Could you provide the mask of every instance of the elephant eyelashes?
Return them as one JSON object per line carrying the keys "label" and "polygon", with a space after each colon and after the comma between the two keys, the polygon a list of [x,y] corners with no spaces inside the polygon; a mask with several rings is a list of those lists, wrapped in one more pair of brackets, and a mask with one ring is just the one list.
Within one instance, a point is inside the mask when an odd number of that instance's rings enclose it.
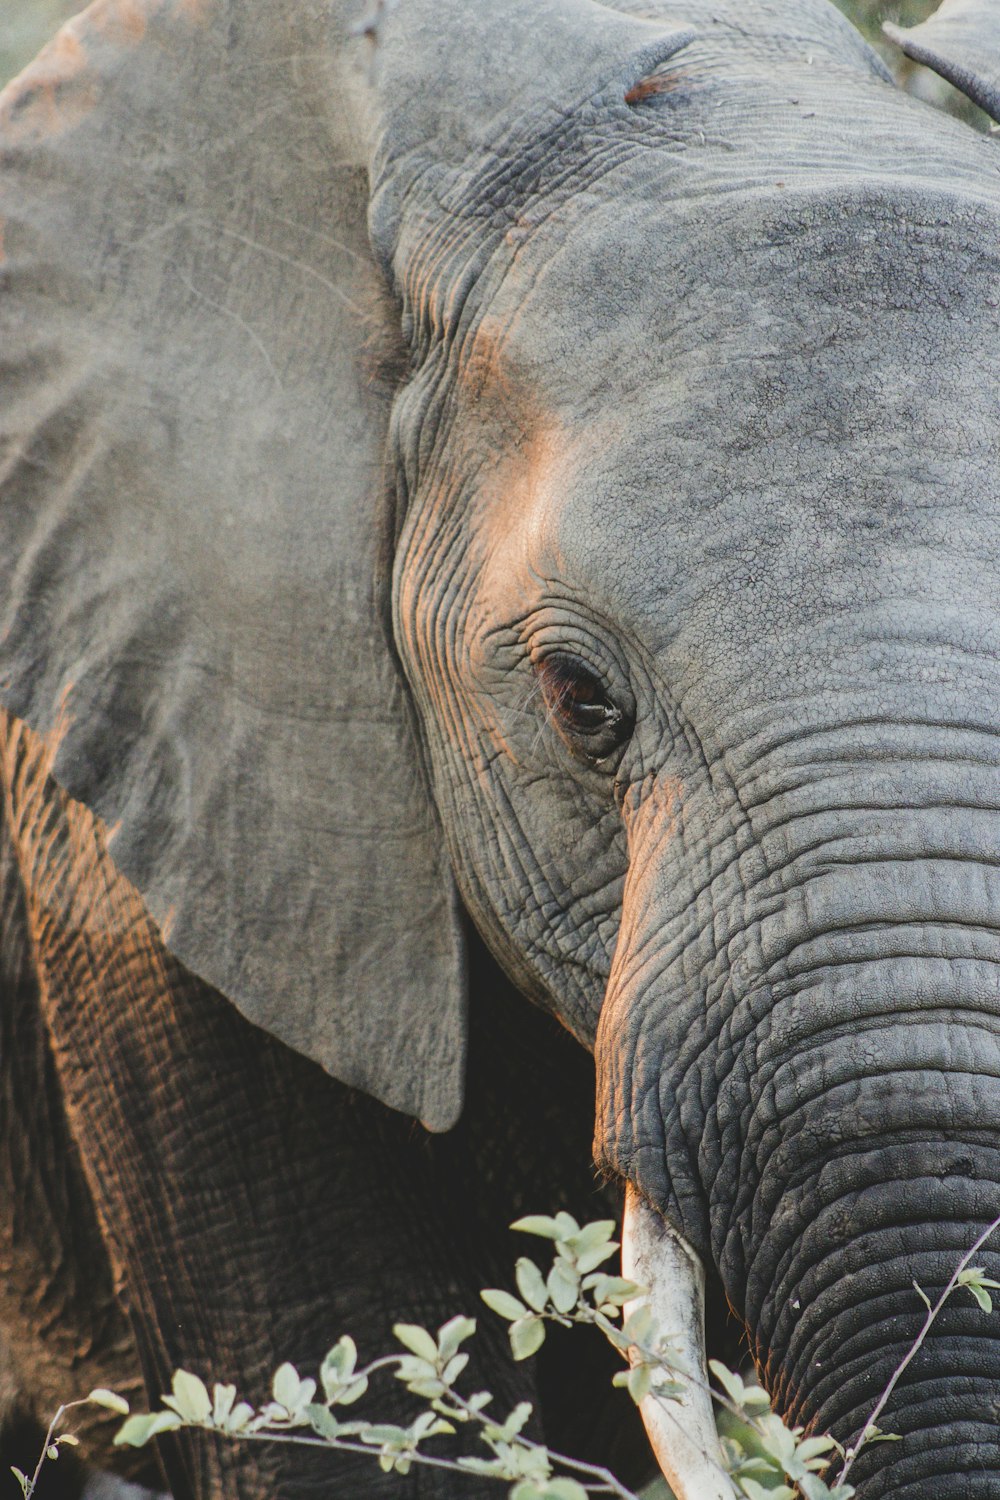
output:
{"label": "elephant eyelashes", "polygon": [[613,701],[606,685],[598,675],[579,658],[567,653],[552,653],[539,661],[536,667],[542,691],[551,719],[572,751],[592,763],[603,762],[626,743],[632,732],[634,716]]}

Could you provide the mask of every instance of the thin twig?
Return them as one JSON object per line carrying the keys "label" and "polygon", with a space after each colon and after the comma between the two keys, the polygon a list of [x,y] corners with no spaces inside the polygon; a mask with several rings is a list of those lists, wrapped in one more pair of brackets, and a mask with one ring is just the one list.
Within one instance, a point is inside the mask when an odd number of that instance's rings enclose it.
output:
{"label": "thin twig", "polygon": [[25,1492],[25,1500],[30,1500],[37,1484],[42,1466],[47,1456],[54,1432],[66,1411],[66,1405],[61,1405],[58,1409],[49,1425],[37,1464]]}
{"label": "thin twig", "polygon": [[[600,1483],[603,1491],[618,1496],[620,1500],[639,1500],[635,1493],[622,1485],[606,1467],[593,1465],[582,1460],[574,1459],[518,1434],[518,1441],[532,1450],[544,1452],[551,1461],[591,1477]],[[495,1425],[495,1420],[472,1407],[468,1400],[451,1390],[448,1395],[457,1407],[482,1426]]]}
{"label": "thin twig", "polygon": [[[282,1429],[272,1431],[240,1432],[224,1434],[242,1441],[277,1441],[286,1444],[359,1454],[372,1458],[377,1457],[380,1450],[380,1444],[365,1444],[347,1439],[299,1436]],[[453,1471],[468,1473],[452,1460],[435,1458],[416,1449],[408,1450],[397,1455],[410,1462]],[[218,1432],[217,1428],[206,1429]]]}
{"label": "thin twig", "polygon": [[919,1333],[904,1358],[893,1372],[867,1420],[861,1428],[855,1443],[847,1448],[844,1461],[837,1479],[837,1485],[842,1484],[891,1396],[902,1374],[922,1346],[930,1329],[948,1298],[955,1289],[960,1276],[972,1258],[987,1240],[1000,1226],[999,1214],[963,1256],[934,1306],[929,1309]]}

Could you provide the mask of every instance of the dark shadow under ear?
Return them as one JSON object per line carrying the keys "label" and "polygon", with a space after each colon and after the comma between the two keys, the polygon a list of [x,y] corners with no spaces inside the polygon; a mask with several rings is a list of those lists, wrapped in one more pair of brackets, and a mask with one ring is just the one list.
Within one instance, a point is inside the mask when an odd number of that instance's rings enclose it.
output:
{"label": "dark shadow under ear", "polygon": [[0,100],[2,279],[0,283],[0,694],[3,704],[49,740],[54,778],[107,823],[113,859],[139,890],[175,954],[255,1021],[347,1082],[443,1130],[460,1112],[464,1050],[464,948],[456,896],[421,768],[407,697],[383,623],[378,581],[385,436],[392,388],[376,374],[395,319],[367,238],[367,46],[346,36],[350,16],[287,0],[103,0],[70,24]]}
{"label": "dark shadow under ear", "polygon": [[1000,8],[995,0],[943,0],[937,11],[921,24],[909,29],[889,22],[883,23],[883,31],[914,61],[932,69],[997,121],[1000,121]]}

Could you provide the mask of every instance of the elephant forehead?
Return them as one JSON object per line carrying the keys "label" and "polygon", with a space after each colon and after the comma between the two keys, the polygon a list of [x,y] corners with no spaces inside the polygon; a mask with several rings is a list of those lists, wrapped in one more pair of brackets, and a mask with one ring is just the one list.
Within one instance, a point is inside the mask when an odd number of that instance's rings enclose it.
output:
{"label": "elephant forehead", "polygon": [[[666,277],[646,301],[645,336],[636,345],[634,314],[602,315],[605,335],[540,361],[539,321],[512,337],[513,354],[523,338],[536,352],[533,380],[550,412],[533,440],[519,446],[490,511],[502,522],[501,576],[554,582],[657,650],[687,632],[710,633],[740,643],[744,663],[787,644],[790,661],[802,655],[800,630],[843,613],[885,635],[878,613],[889,608],[897,633],[931,601],[965,622],[951,636],[995,634],[1000,535],[1000,483],[995,458],[1000,437],[996,236],[984,237],[983,205],[954,204],[936,213],[893,210],[894,235],[886,233],[883,208],[853,226],[853,240],[840,246],[838,225],[826,213],[800,225],[795,243],[748,247],[740,284],[688,282],[687,316]],[[579,406],[563,395],[574,381],[586,396]],[[623,296],[618,283],[607,290],[611,303]],[[514,548],[522,566],[507,569]]]}
{"label": "elephant forehead", "polygon": [[735,201],[686,239],[599,214],[598,233],[565,245],[541,271],[533,265],[507,283],[531,287],[515,310],[491,309],[489,364],[509,410],[511,390],[529,389],[547,441],[517,448],[538,532],[563,556],[607,556],[609,527],[629,547],[663,529],[689,543],[699,519],[758,532],[772,522],[845,524],[909,511],[915,525],[936,494],[988,515],[995,509],[1000,367],[1000,240],[997,208],[983,201],[937,194],[796,194],[748,204]]}
{"label": "elephant forehead", "polygon": [[[655,387],[660,394],[673,384],[680,396],[701,371],[718,383],[733,362],[807,360],[830,346],[834,357],[825,363],[847,375],[853,365],[884,377],[917,358],[934,359],[958,347],[981,363],[991,358],[1000,280],[1000,195],[990,182],[988,194],[877,180],[773,187],[768,193],[732,192],[711,203],[700,200],[659,202],[636,191],[574,205],[502,266],[500,292],[489,299],[491,342],[511,367],[531,379],[545,399],[588,422],[611,403]],[[739,369],[727,373],[736,388],[744,381]]]}

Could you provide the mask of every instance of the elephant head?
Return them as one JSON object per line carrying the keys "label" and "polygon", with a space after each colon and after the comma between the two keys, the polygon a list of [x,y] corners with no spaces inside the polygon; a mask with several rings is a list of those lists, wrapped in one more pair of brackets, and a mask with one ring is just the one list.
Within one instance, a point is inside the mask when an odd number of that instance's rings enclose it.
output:
{"label": "elephant head", "polygon": [[[5,704],[51,741],[55,777],[110,825],[112,852],[183,961],[253,1019],[349,1082],[443,1130],[461,1109],[464,989],[463,908],[527,996],[553,1010],[597,1060],[596,1160],[629,1188],[636,1257],[698,1342],[692,1297],[704,1266],[743,1322],[762,1378],[787,1416],[852,1438],[920,1325],[922,1304],[1000,1207],[1000,783],[999,178],[995,144],[896,92],[881,63],[826,0],[507,0],[503,7],[403,0],[352,40],[353,7],[300,0],[100,0],[4,96],[2,680]],[[863,1453],[853,1473],[863,1497],[991,1495],[1000,1481],[995,1409],[1000,1342],[972,1304],[948,1306],[884,1418],[905,1440]],[[986,7],[949,4],[980,23],[978,52],[1000,51]],[[690,1470],[677,1481],[688,1495],[727,1492]]]}

